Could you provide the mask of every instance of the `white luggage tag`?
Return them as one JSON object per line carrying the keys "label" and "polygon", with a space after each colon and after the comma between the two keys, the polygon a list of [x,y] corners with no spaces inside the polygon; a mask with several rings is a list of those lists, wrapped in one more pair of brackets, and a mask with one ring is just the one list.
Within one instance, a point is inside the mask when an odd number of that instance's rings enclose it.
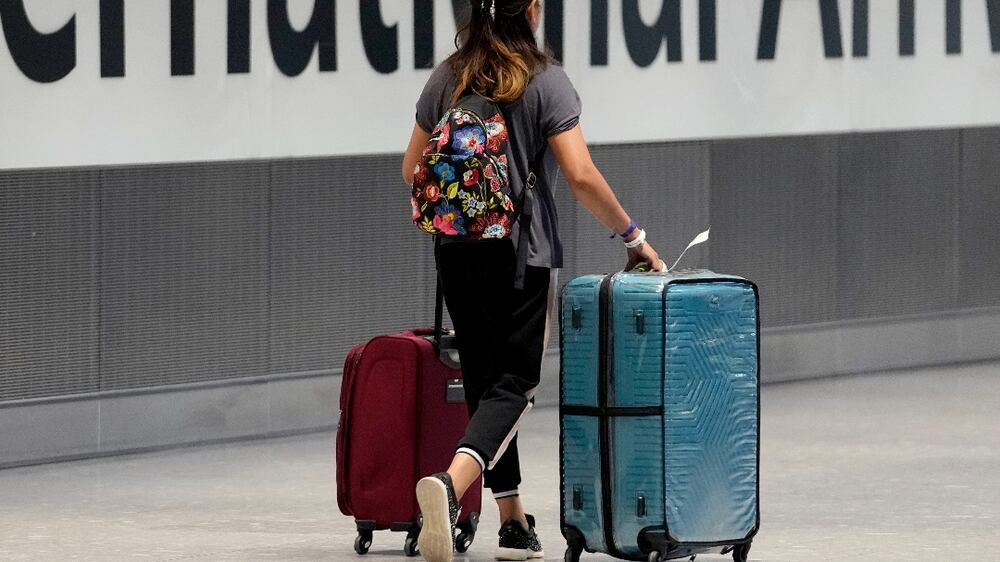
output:
{"label": "white luggage tag", "polygon": [[665,271],[669,272],[673,270],[687,251],[692,247],[696,245],[700,244],[709,240],[710,227],[703,232],[697,235],[688,245],[673,264]]}

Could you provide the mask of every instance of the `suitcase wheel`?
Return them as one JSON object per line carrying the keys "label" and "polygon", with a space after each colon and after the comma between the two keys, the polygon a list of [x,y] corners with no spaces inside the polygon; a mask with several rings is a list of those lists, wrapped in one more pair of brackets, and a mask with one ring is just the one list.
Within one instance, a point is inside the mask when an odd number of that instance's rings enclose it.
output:
{"label": "suitcase wheel", "polygon": [[734,562],[747,562],[751,543],[745,543],[736,546],[732,552]]}
{"label": "suitcase wheel", "polygon": [[478,513],[471,513],[467,521],[458,525],[457,530],[459,531],[454,540],[455,550],[460,553],[465,553],[471,546],[475,538],[476,532],[478,527],[479,517]]}
{"label": "suitcase wheel", "polygon": [[567,548],[564,557],[564,562],[579,562],[582,553],[586,546],[586,542],[584,537],[575,527],[569,526],[563,526],[563,533],[567,541]]}
{"label": "suitcase wheel", "polygon": [[660,562],[661,559],[660,552],[654,550],[649,553],[647,559],[648,562]]}
{"label": "suitcase wheel", "polygon": [[474,533],[459,532],[455,539],[455,550],[460,553],[465,553],[470,547],[474,539]]}
{"label": "suitcase wheel", "polygon": [[416,557],[419,553],[419,549],[417,543],[417,537],[413,536],[408,536],[405,541],[403,550],[405,555],[408,557]]}
{"label": "suitcase wheel", "polygon": [[372,544],[372,532],[360,532],[354,543],[354,548],[357,554],[362,555],[366,554],[369,550]]}

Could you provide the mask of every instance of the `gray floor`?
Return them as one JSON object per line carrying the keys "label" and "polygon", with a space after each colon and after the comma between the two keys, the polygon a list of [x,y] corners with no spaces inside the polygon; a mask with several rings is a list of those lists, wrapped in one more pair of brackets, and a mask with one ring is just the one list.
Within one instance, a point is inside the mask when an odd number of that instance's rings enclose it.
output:
{"label": "gray floor", "polygon": [[[843,560],[1000,560],[1000,422],[997,417],[1000,364],[983,364],[765,386],[763,390],[762,530],[754,544],[751,559],[774,561]],[[338,513],[335,498],[332,433],[313,436],[0,471],[0,560],[352,560],[353,522]],[[541,535],[551,560],[562,560],[563,546],[558,528],[557,418],[554,408],[532,412],[521,438],[531,477],[522,488],[530,509],[539,515]],[[487,510],[476,545],[463,560],[490,561],[497,516]],[[400,559],[401,534],[379,533],[368,561]],[[726,560],[720,556],[699,556],[698,560]]]}

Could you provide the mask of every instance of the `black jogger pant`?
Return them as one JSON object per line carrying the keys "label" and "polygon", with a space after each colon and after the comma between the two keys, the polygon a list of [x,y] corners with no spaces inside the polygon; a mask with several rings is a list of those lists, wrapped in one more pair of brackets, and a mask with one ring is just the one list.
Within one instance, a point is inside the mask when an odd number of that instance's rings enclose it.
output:
{"label": "black jogger pant", "polygon": [[446,304],[454,325],[462,367],[465,393],[471,420],[458,449],[476,457],[484,468],[484,484],[499,498],[515,495],[521,479],[516,439],[516,432],[523,415],[530,409],[535,389],[539,383],[546,325],[550,274],[549,268],[528,266],[523,290],[514,289],[516,258],[512,240],[506,239],[443,243],[437,249],[437,261]]}

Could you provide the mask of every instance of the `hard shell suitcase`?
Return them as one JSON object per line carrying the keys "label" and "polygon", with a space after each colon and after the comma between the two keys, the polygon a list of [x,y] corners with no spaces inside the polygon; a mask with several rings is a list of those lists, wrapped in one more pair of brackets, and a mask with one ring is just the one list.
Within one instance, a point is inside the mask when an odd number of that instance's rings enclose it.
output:
{"label": "hard shell suitcase", "polygon": [[[372,544],[373,531],[388,529],[407,533],[403,551],[409,556],[416,556],[420,522],[414,486],[419,478],[447,469],[468,423],[468,412],[462,389],[462,375],[455,358],[446,362],[439,353],[430,328],[377,337],[352,349],[346,359],[342,382],[336,455],[338,504],[344,515],[354,516],[357,525],[356,552],[364,555]],[[455,549],[464,553],[474,540],[481,504],[481,485],[473,484],[463,498]],[[442,339],[446,358],[449,350],[447,337]]]}
{"label": "hard shell suitcase", "polygon": [[759,525],[759,387],[758,296],[755,284],[745,279],[704,270],[686,270],[675,273],[623,273],[607,276],[586,276],[571,281],[563,290],[561,304],[561,410],[560,415],[561,527],[568,544],[565,560],[576,562],[582,551],[607,553],[622,559],[655,561],[686,557],[705,552],[731,553],[737,562],[745,560]]}

